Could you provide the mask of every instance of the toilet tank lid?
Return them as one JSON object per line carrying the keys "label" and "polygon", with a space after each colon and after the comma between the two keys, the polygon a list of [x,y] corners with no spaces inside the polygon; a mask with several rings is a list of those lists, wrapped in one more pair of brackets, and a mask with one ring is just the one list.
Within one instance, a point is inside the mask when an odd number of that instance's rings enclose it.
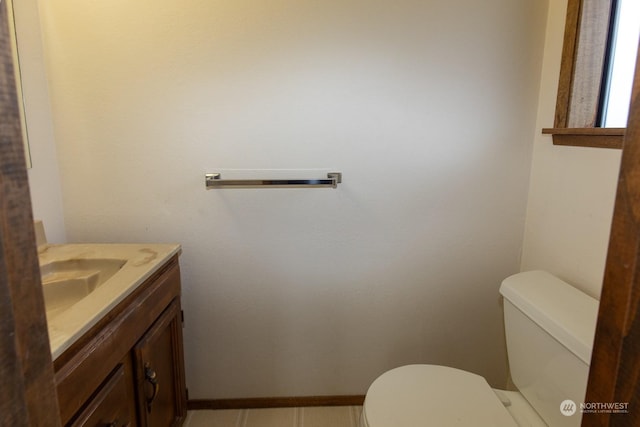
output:
{"label": "toilet tank lid", "polygon": [[558,278],[545,271],[531,271],[516,274],[504,279],[500,288],[500,293],[517,308],[587,364],[590,365],[590,361],[598,311],[598,301]]}

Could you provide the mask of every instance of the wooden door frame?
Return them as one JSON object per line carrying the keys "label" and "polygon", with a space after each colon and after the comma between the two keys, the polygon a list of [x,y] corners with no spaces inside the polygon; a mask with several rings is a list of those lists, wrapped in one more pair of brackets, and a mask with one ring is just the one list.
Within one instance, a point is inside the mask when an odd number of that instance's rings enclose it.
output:
{"label": "wooden door frame", "polygon": [[8,24],[7,3],[0,0],[0,213],[0,426],[60,426],[59,415],[53,372],[33,223],[31,204],[12,60],[11,42]]}
{"label": "wooden door frame", "polygon": [[608,409],[598,413],[587,413],[583,415],[583,427],[640,425],[640,55],[638,55],[629,118],[624,143],[602,292],[586,397],[585,402],[598,404],[605,403],[619,403],[628,413],[612,413]]}

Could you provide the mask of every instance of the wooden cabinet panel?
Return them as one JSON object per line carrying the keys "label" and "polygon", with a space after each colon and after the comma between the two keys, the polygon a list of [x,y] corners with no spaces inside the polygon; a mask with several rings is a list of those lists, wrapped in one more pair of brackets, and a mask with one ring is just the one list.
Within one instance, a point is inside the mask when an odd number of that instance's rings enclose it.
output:
{"label": "wooden cabinet panel", "polygon": [[181,312],[178,300],[174,300],[134,348],[138,401],[138,408],[141,424],[145,426],[161,427],[177,425],[186,415],[186,391],[184,385]]}

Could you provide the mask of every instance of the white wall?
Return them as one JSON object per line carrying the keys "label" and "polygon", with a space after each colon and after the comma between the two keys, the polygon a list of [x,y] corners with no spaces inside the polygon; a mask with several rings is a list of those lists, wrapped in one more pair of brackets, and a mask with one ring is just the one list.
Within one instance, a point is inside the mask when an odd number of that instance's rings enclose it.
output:
{"label": "white wall", "polygon": [[603,277],[620,162],[621,150],[554,146],[550,136],[542,135],[540,129],[553,126],[567,0],[555,0],[550,2],[542,80],[536,129],[522,263],[522,270],[544,269],[575,285],[599,300]]}
{"label": "white wall", "polygon": [[[546,13],[546,1],[497,0],[452,2],[415,0],[240,1],[220,0],[105,2],[62,0],[40,2],[56,132],[60,156],[67,232],[70,241],[174,241],[182,243],[187,381],[192,399],[260,396],[362,394],[378,374],[397,365],[420,362],[447,364],[482,374],[496,387],[506,384],[506,361],[498,284],[519,269]],[[220,168],[334,168],[344,173],[344,183],[336,190],[204,190],[204,173]]]}
{"label": "white wall", "polygon": [[27,125],[32,166],[28,171],[33,212],[36,219],[42,219],[45,225],[47,237],[50,242],[62,243],[66,241],[59,170],[54,135],[43,53],[38,7],[35,1],[14,1],[14,9],[17,39],[19,51],[24,103],[27,120]]}

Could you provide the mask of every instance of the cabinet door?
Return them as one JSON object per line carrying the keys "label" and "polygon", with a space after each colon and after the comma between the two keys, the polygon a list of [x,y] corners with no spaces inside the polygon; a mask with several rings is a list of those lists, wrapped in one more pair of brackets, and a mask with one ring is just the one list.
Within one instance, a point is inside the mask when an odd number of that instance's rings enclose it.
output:
{"label": "cabinet door", "polygon": [[155,322],[134,348],[135,366],[137,382],[137,394],[139,419],[142,426],[159,427],[180,426],[186,416],[186,394],[184,374],[182,331],[181,313],[179,300],[175,299]]}
{"label": "cabinet door", "polygon": [[135,426],[135,410],[134,397],[131,392],[131,376],[127,377],[126,373],[130,373],[131,366],[129,361],[128,371],[124,365],[120,364],[99,389],[92,399],[88,402],[85,408],[71,425],[73,427],[126,427]]}

